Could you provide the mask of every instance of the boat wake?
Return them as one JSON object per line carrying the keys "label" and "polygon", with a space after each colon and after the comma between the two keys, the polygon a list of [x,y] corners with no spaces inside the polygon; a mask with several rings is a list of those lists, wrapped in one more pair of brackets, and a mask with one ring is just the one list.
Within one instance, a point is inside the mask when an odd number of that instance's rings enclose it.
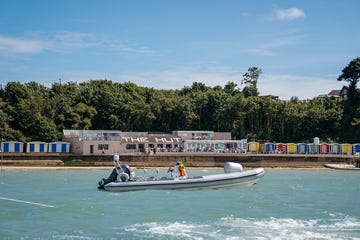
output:
{"label": "boat wake", "polygon": [[359,235],[360,229],[360,220],[347,216],[339,216],[335,214],[328,219],[324,220],[317,219],[303,220],[288,218],[268,218],[259,220],[257,219],[244,219],[231,216],[222,218],[215,222],[203,223],[195,223],[183,221],[181,222],[153,222],[141,224],[135,224],[121,229],[116,229],[118,236],[125,237],[131,237],[145,239],[292,239],[296,240],[315,239],[360,239]]}

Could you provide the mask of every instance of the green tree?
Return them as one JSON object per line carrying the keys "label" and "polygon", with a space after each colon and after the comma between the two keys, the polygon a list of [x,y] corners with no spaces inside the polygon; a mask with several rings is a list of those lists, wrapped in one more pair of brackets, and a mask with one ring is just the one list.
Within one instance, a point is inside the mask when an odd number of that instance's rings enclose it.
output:
{"label": "green tree", "polygon": [[246,85],[242,91],[245,97],[256,96],[260,95],[259,94],[257,87],[257,82],[259,78],[262,73],[262,70],[256,67],[250,67],[247,73],[243,74],[243,79],[241,82],[241,84],[245,84]]}
{"label": "green tree", "polygon": [[154,130],[167,132],[171,132],[177,125],[179,119],[177,119],[179,115],[178,112],[178,108],[180,99],[179,98],[174,90],[159,90],[157,94],[152,98],[151,107],[152,112],[154,116],[154,120],[156,119],[152,125]]}
{"label": "green tree", "polygon": [[344,110],[342,126],[342,139],[349,139],[349,142],[354,142],[359,140],[355,137],[360,135],[360,93],[357,88],[358,83],[360,78],[360,56],[350,61],[350,63],[342,70],[342,74],[338,77],[338,81],[346,81],[349,83],[348,94],[348,98],[344,102]]}
{"label": "green tree", "polygon": [[224,86],[224,90],[226,94],[227,93],[232,95],[238,91],[236,89],[237,85],[237,84],[233,82],[230,82],[230,81]]}
{"label": "green tree", "polygon": [[347,81],[349,84],[348,96],[350,101],[354,101],[358,99],[359,94],[357,91],[357,83],[359,82],[360,74],[360,57],[354,59],[342,70],[342,74],[338,77],[337,81]]}
{"label": "green tree", "polygon": [[29,93],[27,90],[26,86],[22,84],[19,82],[9,82],[5,87],[4,100],[10,104],[13,105],[13,104],[17,104],[21,99],[25,99],[29,97]]}

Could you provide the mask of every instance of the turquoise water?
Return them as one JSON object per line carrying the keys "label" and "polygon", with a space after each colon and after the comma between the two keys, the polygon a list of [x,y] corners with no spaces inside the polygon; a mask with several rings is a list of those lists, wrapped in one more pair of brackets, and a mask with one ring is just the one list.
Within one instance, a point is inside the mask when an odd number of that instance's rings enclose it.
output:
{"label": "turquoise water", "polygon": [[[107,177],[111,170],[96,170],[22,171],[0,171],[0,239],[360,239],[360,172],[328,170],[289,170],[277,169],[266,171],[265,177],[257,184],[248,188],[234,189],[217,189],[184,191],[166,190],[154,190],[120,193],[103,192],[96,189],[96,183],[102,177]],[[192,175],[199,175],[222,172],[220,170],[211,170],[203,171],[191,169],[187,171]],[[137,175],[143,175],[140,170]]]}

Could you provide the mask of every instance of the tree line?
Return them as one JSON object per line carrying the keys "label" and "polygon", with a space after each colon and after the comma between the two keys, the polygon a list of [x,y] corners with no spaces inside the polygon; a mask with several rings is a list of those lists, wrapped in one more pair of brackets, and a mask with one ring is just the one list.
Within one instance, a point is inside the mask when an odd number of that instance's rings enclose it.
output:
{"label": "tree line", "polygon": [[242,89],[234,82],[229,82],[224,86],[209,87],[200,82],[195,82],[190,86],[186,86],[181,89],[173,90],[157,89],[139,86],[131,82],[120,83],[109,80],[92,80],[80,83],[72,82],[60,83],[53,83],[51,87],[46,87],[36,82],[20,83],[15,81],[8,83],[0,88],[0,136],[8,141],[13,140],[26,142],[31,141],[43,141],[48,142],[62,139],[62,129],[83,129],[158,132],[170,132],[174,130],[209,130],[219,132],[231,132],[234,139],[246,138],[250,140],[284,142],[309,142],[316,136],[326,142],[342,142],[355,143],[360,141],[360,97],[356,87],[360,76],[360,58],[356,58],[349,63],[337,80],[349,82],[348,98],[344,100],[315,98],[310,100],[300,100],[294,97],[287,101],[274,99],[270,96],[260,96],[257,87],[257,81],[262,71],[256,67],[251,67],[243,76],[241,83]]}

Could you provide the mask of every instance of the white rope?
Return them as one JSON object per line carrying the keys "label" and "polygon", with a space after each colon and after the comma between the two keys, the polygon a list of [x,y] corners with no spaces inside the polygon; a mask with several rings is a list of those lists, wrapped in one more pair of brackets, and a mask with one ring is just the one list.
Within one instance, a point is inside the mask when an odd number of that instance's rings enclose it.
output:
{"label": "white rope", "polygon": [[2,197],[0,197],[1,200],[5,200],[10,201],[23,203],[35,205],[45,207],[54,207],[56,206],[45,204],[39,203],[26,201],[15,199],[8,198]]}

